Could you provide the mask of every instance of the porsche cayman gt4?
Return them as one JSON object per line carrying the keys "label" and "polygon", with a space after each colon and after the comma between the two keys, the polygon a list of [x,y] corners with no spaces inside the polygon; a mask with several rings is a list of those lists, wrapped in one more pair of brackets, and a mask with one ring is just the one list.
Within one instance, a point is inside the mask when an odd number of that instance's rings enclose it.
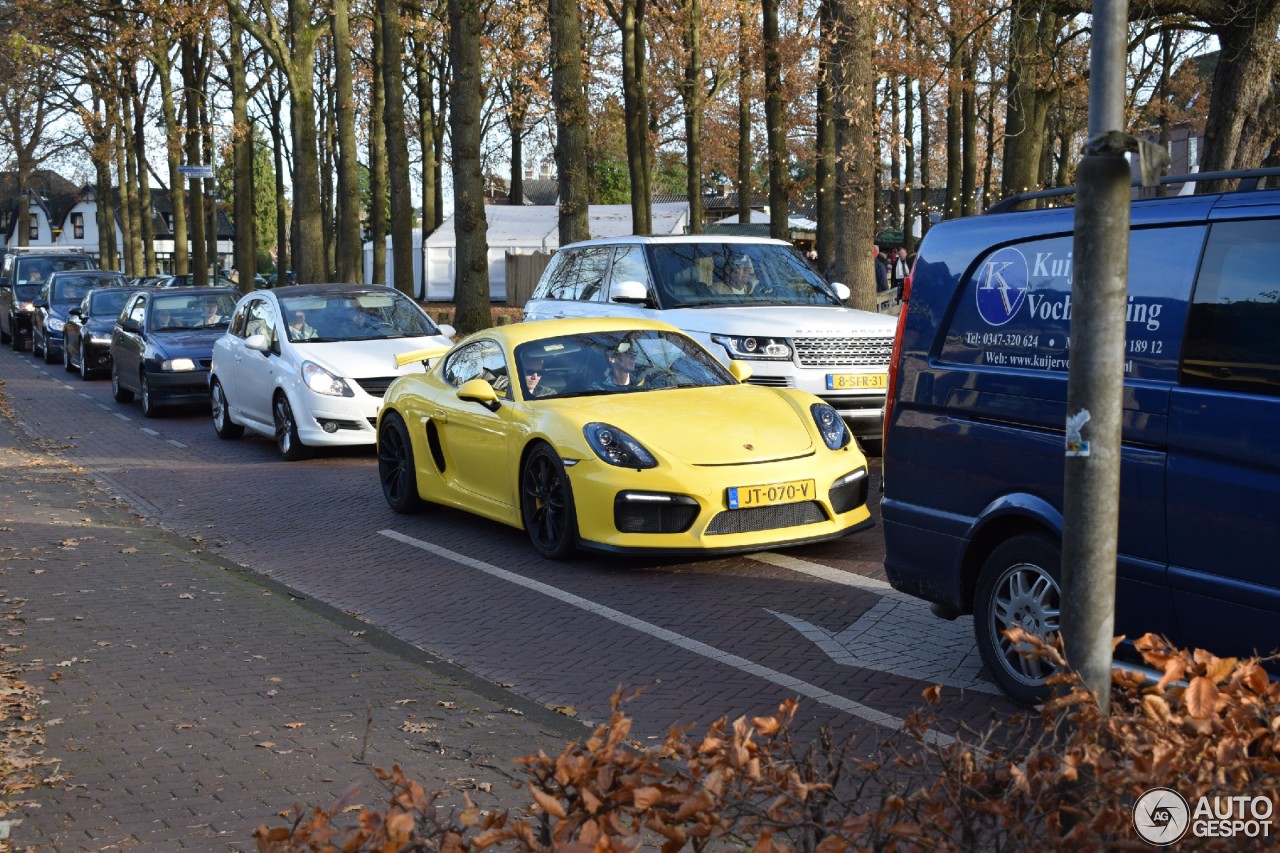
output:
{"label": "porsche cayman gt4", "polygon": [[395,512],[413,512],[431,503],[456,507],[527,531],[534,548],[548,559],[566,559],[578,549],[677,555],[747,551],[831,539],[869,526],[867,461],[838,413],[815,395],[795,390],[743,384],[750,370],[739,361],[726,368],[691,338],[668,324],[653,321],[597,318],[530,322],[479,331],[442,354],[436,350],[402,356],[435,360],[429,372],[401,377],[388,388],[378,420],[378,469],[384,496]]}

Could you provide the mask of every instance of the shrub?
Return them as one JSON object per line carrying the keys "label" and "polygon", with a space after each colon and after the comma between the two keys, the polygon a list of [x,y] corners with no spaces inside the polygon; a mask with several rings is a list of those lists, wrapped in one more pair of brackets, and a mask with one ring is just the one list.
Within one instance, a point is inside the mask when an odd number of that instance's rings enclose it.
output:
{"label": "shrub", "polygon": [[[519,759],[531,794],[530,818],[481,813],[469,804],[448,811],[398,769],[376,772],[390,795],[385,813],[367,809],[349,826],[341,804],[305,813],[296,806],[291,826],[259,829],[255,835],[262,853],[310,851],[474,851],[493,847],[524,851],[630,851],[643,844],[666,851],[719,849],[735,845],[766,853],[871,850],[1151,850],[1134,830],[1134,802],[1152,787],[1169,786],[1194,804],[1202,797],[1249,795],[1269,798],[1274,809],[1280,794],[1280,684],[1270,680],[1258,660],[1222,659],[1203,651],[1180,652],[1150,634],[1135,643],[1147,665],[1162,675],[1156,684],[1118,670],[1113,677],[1112,713],[1105,715],[1073,674],[1055,675],[1058,691],[1037,716],[1020,714],[983,733],[940,745],[930,735],[943,691],[935,685],[924,692],[931,710],[917,713],[869,757],[856,757],[851,742],[836,745],[825,730],[816,743],[800,749],[790,734],[798,704],[786,700],[772,716],[718,720],[696,741],[682,728],[672,729],[659,747],[636,748],[629,739],[631,723],[615,693],[611,721],[553,758],[542,753]],[[1248,844],[1275,846],[1274,838],[1196,838],[1197,849],[1240,849]],[[1065,666],[1057,650],[1041,646],[1038,652]]]}

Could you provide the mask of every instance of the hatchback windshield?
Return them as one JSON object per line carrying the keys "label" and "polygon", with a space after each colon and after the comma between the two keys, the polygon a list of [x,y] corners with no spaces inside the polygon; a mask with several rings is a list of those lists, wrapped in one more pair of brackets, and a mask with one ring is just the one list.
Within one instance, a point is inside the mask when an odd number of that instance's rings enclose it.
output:
{"label": "hatchback windshield", "polygon": [[736,305],[842,305],[832,288],[813,270],[799,253],[787,247],[771,244],[688,242],[652,246],[651,252],[656,282],[664,308],[680,307]]}
{"label": "hatchback windshield", "polygon": [[95,287],[108,286],[120,286],[126,284],[123,276],[113,277],[59,274],[52,284],[52,299],[54,303],[75,303],[81,301],[86,294]]}
{"label": "hatchback windshield", "polygon": [[533,377],[536,373],[543,390],[532,396],[572,396],[652,391],[676,388],[703,387],[737,384],[732,375],[692,339],[682,335],[652,330],[625,330],[549,338],[520,345],[515,350],[517,372],[524,378],[528,390],[533,391]]}
{"label": "hatchback windshield", "polygon": [[280,298],[282,314],[286,321],[290,342],[317,343],[341,341],[435,336],[439,334],[438,328],[418,305],[397,291],[388,289],[383,291],[313,294]]}
{"label": "hatchback windshield", "polygon": [[155,331],[165,331],[218,328],[228,325],[235,301],[232,294],[204,293],[169,296],[156,295],[150,302],[151,321],[149,327]]}
{"label": "hatchback windshield", "polygon": [[132,294],[131,290],[124,288],[108,288],[99,290],[91,295],[89,310],[90,316],[118,316],[123,308],[124,302]]}

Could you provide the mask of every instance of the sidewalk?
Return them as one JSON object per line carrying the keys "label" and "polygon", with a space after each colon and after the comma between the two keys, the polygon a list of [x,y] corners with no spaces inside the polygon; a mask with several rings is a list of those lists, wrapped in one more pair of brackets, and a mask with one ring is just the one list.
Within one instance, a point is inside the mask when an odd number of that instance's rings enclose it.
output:
{"label": "sidewalk", "polygon": [[[154,850],[251,851],[258,824],[282,825],[293,804],[328,806],[355,783],[360,788],[352,803],[383,809],[386,796],[370,770],[399,764],[429,791],[449,791],[446,802],[461,804],[463,790],[482,808],[519,808],[530,801],[512,759],[541,749],[553,754],[587,731],[580,724],[520,698],[321,604],[297,598],[283,587],[203,551],[198,543],[143,526],[124,507],[74,468],[39,448],[0,410],[0,593],[6,634],[0,646],[0,691],[9,743],[35,740],[27,755],[43,761],[22,770],[11,748],[0,748],[0,761],[10,792],[0,807],[0,851]],[[24,692],[37,692],[33,720],[18,719]],[[36,786],[12,792],[24,774]]]}

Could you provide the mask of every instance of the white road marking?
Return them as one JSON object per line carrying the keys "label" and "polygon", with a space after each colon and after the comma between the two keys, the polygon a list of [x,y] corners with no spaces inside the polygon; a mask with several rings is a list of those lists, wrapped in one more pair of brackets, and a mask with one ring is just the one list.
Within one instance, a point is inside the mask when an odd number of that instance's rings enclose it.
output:
{"label": "white road marking", "polygon": [[962,617],[950,622],[935,616],[923,601],[895,590],[886,582],[780,554],[763,552],[746,555],[751,559],[879,595],[881,600],[845,629],[834,632],[782,612],[768,611],[808,639],[836,663],[943,685],[999,695],[999,690],[981,675],[983,666],[973,635],[971,617]]}
{"label": "white road marking", "polygon": [[189,446],[174,439],[168,439],[166,442],[173,446],[180,449],[185,449]]}
{"label": "white road marking", "polygon": [[150,428],[140,427],[140,431],[141,431],[152,436],[158,437],[160,435],[157,431]]}
{"label": "white road marking", "polygon": [[116,412],[115,416],[123,421],[127,422],[132,420],[132,418],[122,413]]}
{"label": "white road marking", "polygon": [[[381,530],[381,535],[555,599],[706,658],[762,679],[836,710],[893,730],[900,730],[906,724],[903,719],[877,710],[804,681],[693,639],[549,585],[392,530]],[[933,743],[946,746],[954,742],[954,737],[931,731],[926,737]]]}

